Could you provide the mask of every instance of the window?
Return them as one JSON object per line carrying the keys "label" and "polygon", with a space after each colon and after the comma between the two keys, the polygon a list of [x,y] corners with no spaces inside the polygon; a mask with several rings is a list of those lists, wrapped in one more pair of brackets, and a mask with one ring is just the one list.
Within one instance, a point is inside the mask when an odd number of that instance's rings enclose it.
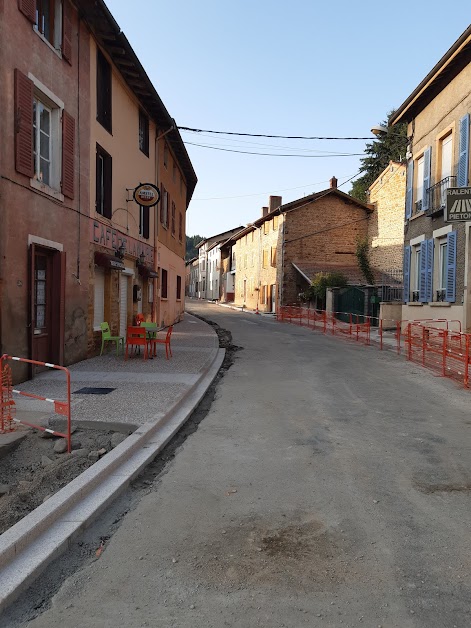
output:
{"label": "window", "polygon": [[273,230],[277,230],[278,228],[278,219],[279,219],[278,215],[277,215],[273,217]]}
{"label": "window", "polygon": [[446,290],[447,266],[447,253],[448,245],[447,240],[443,241],[440,241],[439,246],[439,281],[438,290]]}
{"label": "window", "polygon": [[417,211],[420,211],[422,206],[423,196],[424,191],[423,187],[424,171],[424,155],[417,161],[417,174],[416,197],[416,205]]}
{"label": "window", "polygon": [[167,270],[163,269],[161,269],[161,298],[166,299],[167,299],[167,288],[168,274]]}
{"label": "window", "polygon": [[415,299],[413,294],[413,300],[418,300],[418,295],[420,288],[421,259],[421,248],[419,244],[418,246],[414,247],[414,266],[413,291],[418,293],[417,294]]}
{"label": "window", "polygon": [[244,268],[247,268],[248,264],[248,257],[246,253],[244,256]]}
{"label": "window", "polygon": [[263,257],[262,266],[263,268],[267,268],[268,266],[268,251],[269,250],[265,249],[263,251]]}
{"label": "window", "polygon": [[35,21],[35,28],[52,46],[58,50],[61,45],[61,41],[62,3],[58,0],[36,0]]}
{"label": "window", "polygon": [[253,243],[254,239],[254,231],[252,231],[251,234],[251,240]]}
{"label": "window", "polygon": [[267,287],[268,286],[264,285],[262,287],[261,285],[260,296],[260,302],[262,305],[266,304],[266,295]]}
{"label": "window", "polygon": [[139,110],[139,149],[149,158],[149,119],[145,113],[141,110]]}
{"label": "window", "polygon": [[150,211],[149,207],[139,206],[139,234],[145,239],[149,239],[150,235]]}
{"label": "window", "polygon": [[95,268],[94,297],[94,330],[96,331],[101,329],[100,325],[105,320],[104,311],[104,303],[105,281],[105,274],[103,268]]}
{"label": "window", "polygon": [[160,211],[160,222],[164,228],[168,228],[168,209],[169,197],[168,193],[164,187],[162,189],[162,201]]}
{"label": "window", "polygon": [[112,116],[111,118],[112,100],[111,81],[112,77],[111,66],[99,48],[97,51],[97,121],[107,130],[111,133],[112,129]]}
{"label": "window", "polygon": [[452,159],[453,155],[452,146],[452,134],[451,133],[441,141],[441,170],[440,179],[444,179],[452,175]]}
{"label": "window", "polygon": [[112,215],[112,158],[102,147],[97,144],[96,147],[96,212],[105,217],[111,219]]}
{"label": "window", "polygon": [[168,146],[165,142],[164,146],[163,161],[166,168],[168,167],[168,155],[169,151],[168,150]]}
{"label": "window", "polygon": [[276,252],[276,247],[271,247],[271,265],[272,267],[276,267],[276,256],[277,250]]}
{"label": "window", "polygon": [[264,234],[268,234],[269,232],[270,221],[266,220],[264,223],[264,229],[263,227],[264,233]]}
{"label": "window", "polygon": [[174,237],[175,237],[176,229],[176,207],[174,202],[172,200],[171,209],[171,232]]}
{"label": "window", "polygon": [[177,300],[181,300],[181,285],[182,281],[181,280],[181,276],[177,275],[176,292],[176,298]]}
{"label": "window", "polygon": [[183,238],[183,216],[182,212],[179,212],[179,241],[182,242]]}
{"label": "window", "polygon": [[51,137],[52,133],[52,110],[35,97],[33,100],[33,144],[34,166],[34,179],[38,180],[46,185],[51,186],[51,169],[52,147]]}

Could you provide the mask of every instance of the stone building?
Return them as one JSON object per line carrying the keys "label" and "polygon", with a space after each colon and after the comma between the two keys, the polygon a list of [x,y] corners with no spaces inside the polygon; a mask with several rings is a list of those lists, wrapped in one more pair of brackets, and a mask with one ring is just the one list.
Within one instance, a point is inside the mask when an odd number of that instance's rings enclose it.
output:
{"label": "stone building", "polygon": [[469,243],[470,213],[459,216],[460,212],[447,216],[445,212],[447,193],[451,188],[460,189],[469,186],[469,143],[471,100],[469,85],[471,81],[471,25],[452,46],[398,109],[389,123],[407,122],[409,138],[405,213],[404,260],[404,304],[402,311],[402,319],[446,319],[452,321],[454,330],[459,324],[465,331],[471,327],[470,296]]}
{"label": "stone building", "polygon": [[220,298],[222,290],[221,285],[222,285],[221,246],[226,240],[244,228],[240,226],[204,239],[197,245],[198,253],[198,273],[197,286],[194,296],[201,299],[216,300]]}

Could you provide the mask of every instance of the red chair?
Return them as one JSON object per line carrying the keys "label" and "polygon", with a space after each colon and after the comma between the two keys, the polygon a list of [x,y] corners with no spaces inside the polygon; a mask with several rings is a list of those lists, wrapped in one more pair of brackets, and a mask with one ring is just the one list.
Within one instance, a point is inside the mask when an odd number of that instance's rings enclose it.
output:
{"label": "red chair", "polygon": [[138,326],[131,326],[127,328],[125,359],[126,361],[128,358],[128,349],[130,345],[132,353],[132,347],[137,347],[144,346],[144,359],[147,359],[148,355],[147,348],[148,343],[146,335],[146,328]]}
{"label": "red chair", "polygon": [[165,338],[160,339],[156,337],[149,340],[150,345],[153,346],[155,356],[155,350],[157,344],[165,344],[166,355],[166,359],[169,360],[169,353],[172,358],[171,344],[170,343],[173,329],[173,324],[168,329]]}
{"label": "red chair", "polygon": [[144,315],[139,313],[140,314],[137,314],[135,318],[136,322],[136,326],[142,325],[141,324],[143,321],[144,323]]}

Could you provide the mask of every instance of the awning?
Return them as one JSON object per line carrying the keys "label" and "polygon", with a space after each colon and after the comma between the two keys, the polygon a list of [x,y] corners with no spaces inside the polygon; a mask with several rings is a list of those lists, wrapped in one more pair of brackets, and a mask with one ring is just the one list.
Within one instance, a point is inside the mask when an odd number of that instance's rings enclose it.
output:
{"label": "awning", "polygon": [[113,270],[121,271],[125,270],[125,266],[122,260],[121,260],[115,256],[100,252],[95,252],[94,256],[95,264],[106,269]]}
{"label": "awning", "polygon": [[150,279],[154,279],[159,277],[158,273],[149,267],[145,265],[139,265],[138,270],[139,273],[142,277]]}

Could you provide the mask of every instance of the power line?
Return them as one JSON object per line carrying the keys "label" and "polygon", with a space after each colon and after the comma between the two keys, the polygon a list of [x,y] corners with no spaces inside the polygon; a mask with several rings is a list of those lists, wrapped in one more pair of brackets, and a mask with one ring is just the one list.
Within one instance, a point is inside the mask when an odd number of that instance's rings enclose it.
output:
{"label": "power line", "polygon": [[332,157],[355,156],[363,156],[365,153],[337,153],[316,155],[296,154],[268,153],[245,151],[232,149],[228,149],[209,145],[203,145],[195,143],[189,142],[184,142],[184,144],[207,148],[219,151],[253,155],[271,156],[280,157],[289,157],[312,158],[325,158]]}
{"label": "power line", "polygon": [[200,129],[182,126],[178,126],[178,130],[188,131],[196,133],[207,133],[227,135],[231,135],[253,137],[264,137],[269,138],[290,139],[317,140],[374,140],[374,137],[337,137],[315,136],[290,136],[267,134],[259,134],[249,133],[233,132],[219,131],[204,129]]}

